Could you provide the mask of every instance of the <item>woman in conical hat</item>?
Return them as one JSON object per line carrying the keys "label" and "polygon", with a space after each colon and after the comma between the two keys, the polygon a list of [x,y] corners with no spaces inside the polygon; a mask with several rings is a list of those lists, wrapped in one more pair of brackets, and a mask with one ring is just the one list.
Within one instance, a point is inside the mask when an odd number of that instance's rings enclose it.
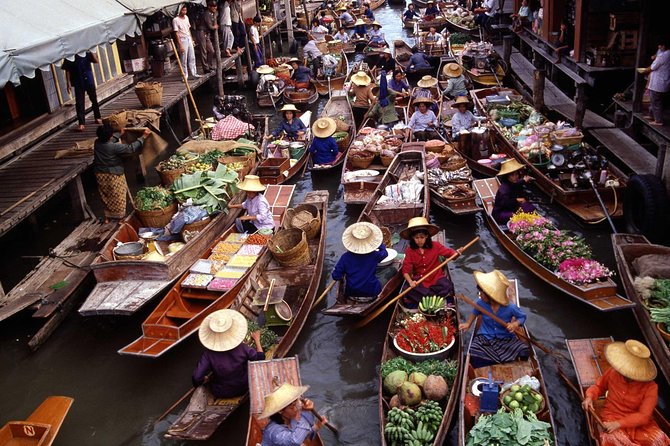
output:
{"label": "woman in conical hat", "polygon": [[314,137],[309,149],[312,158],[312,162],[316,165],[330,164],[336,159],[339,152],[336,140],[331,136],[335,133],[337,126],[336,121],[328,117],[323,117],[316,120],[312,126],[312,132]]}
{"label": "woman in conical hat", "polygon": [[504,274],[496,269],[488,273],[475,270],[474,275],[479,295],[476,305],[496,315],[507,324],[502,325],[475,308],[467,321],[459,325],[459,330],[468,330],[477,317],[481,317],[481,323],[477,332],[473,338],[469,352],[472,366],[478,368],[490,365],[514,361],[518,359],[527,359],[530,353],[529,346],[518,338],[514,333],[525,322],[527,315],[515,304],[510,302],[507,294],[510,282]]}
{"label": "woman in conical hat", "polygon": [[607,369],[587,391],[582,405],[585,410],[594,410],[593,402],[606,393],[605,404],[599,415],[603,422],[605,432],[600,433],[600,445],[605,446],[664,446],[670,444],[670,438],[659,427],[654,420],[653,413],[658,401],[658,386],[654,381],[657,374],[656,367],[652,360],[650,351],[647,346],[636,340],[628,340],[624,342],[613,342],[605,347],[605,357],[611,368]]}
{"label": "woman in conical hat", "polygon": [[[200,341],[206,349],[203,353],[192,376],[193,385],[197,387],[207,382],[212,394],[217,398],[228,398],[243,395],[248,391],[248,382],[247,367],[248,361],[264,360],[265,356],[260,341],[260,330],[250,334],[255,343],[256,349],[252,349],[243,341],[247,335],[247,320],[242,314],[234,310],[224,309],[212,313],[205,318],[201,324],[198,332]],[[206,381],[206,376],[211,373],[210,378]]]}
{"label": "woman in conical hat", "polygon": [[[279,111],[284,115],[278,126],[275,130],[271,132],[271,136],[277,138],[281,133],[285,134],[288,139],[302,139],[306,130],[306,126],[301,120],[296,117],[298,110],[293,104],[285,104]],[[266,138],[271,137],[268,134]]]}
{"label": "woman in conical hat", "polygon": [[[312,400],[300,398],[308,390],[310,386],[295,386],[288,383],[284,383],[271,393],[265,396],[263,412],[258,417],[258,422],[263,431],[262,446],[295,446],[305,444],[306,440],[313,438],[317,431],[325,424],[318,419],[310,412],[314,407]],[[324,417],[324,422],[328,421]]]}
{"label": "woman in conical hat", "polygon": [[458,110],[454,113],[451,120],[452,126],[452,137],[455,141],[459,140],[461,130],[467,131],[474,126],[476,122],[473,113],[468,108],[471,104],[471,103],[466,96],[458,96],[452,106]]}
{"label": "woman in conical hat", "polygon": [[363,71],[360,71],[351,76],[351,84],[349,91],[350,96],[354,96],[351,102],[356,128],[360,128],[363,122],[363,118],[370,108],[376,101],[376,98],[372,92],[373,85],[370,76]]}
{"label": "woman in conical hat", "polygon": [[342,235],[342,242],[347,251],[341,256],[332,273],[332,279],[336,281],[346,279],[345,295],[352,297],[375,297],[381,292],[382,286],[376,275],[376,266],[388,256],[388,252],[383,242],[383,235],[381,229],[372,223],[364,222],[358,222],[349,226]]}
{"label": "woman in conical hat", "polygon": [[417,281],[421,279],[428,273],[440,264],[440,256],[447,258],[460,253],[430,238],[439,232],[439,228],[429,223],[425,217],[413,217],[408,223],[407,228],[400,232],[400,237],[409,241],[409,247],[406,249],[401,271],[408,285],[414,289],[404,296],[403,305],[407,308],[417,308],[422,296],[438,295],[444,297],[449,301],[453,301],[454,286],[451,280],[446,276],[441,268],[429,276],[417,285]]}
{"label": "woman in conical hat", "polygon": [[274,220],[271,207],[262,193],[267,189],[260,181],[259,177],[255,175],[246,175],[243,181],[237,184],[238,189],[246,192],[246,198],[244,202],[240,204],[229,204],[229,208],[241,208],[246,210],[247,214],[237,218],[235,222],[236,228],[240,233],[244,232],[251,233],[261,230],[267,230],[272,231],[274,228]]}
{"label": "woman in conical hat", "polygon": [[452,98],[456,98],[460,96],[467,96],[468,92],[466,84],[467,82],[465,76],[464,77],[462,67],[456,63],[449,63],[444,65],[442,72],[447,78],[447,85],[443,91],[442,94]]}
{"label": "woman in conical hat", "polygon": [[498,224],[506,225],[509,220],[519,209],[525,212],[534,212],[535,206],[528,202],[524,196],[523,189],[523,185],[531,181],[532,177],[526,175],[521,179],[521,171],[525,167],[513,158],[502,163],[500,171],[497,175],[500,179],[500,186],[496,194],[492,211],[492,216]]}
{"label": "woman in conical hat", "polygon": [[355,23],[354,26],[353,34],[353,38],[363,38],[366,36],[367,32],[366,25],[365,21],[361,18],[358,18]]}

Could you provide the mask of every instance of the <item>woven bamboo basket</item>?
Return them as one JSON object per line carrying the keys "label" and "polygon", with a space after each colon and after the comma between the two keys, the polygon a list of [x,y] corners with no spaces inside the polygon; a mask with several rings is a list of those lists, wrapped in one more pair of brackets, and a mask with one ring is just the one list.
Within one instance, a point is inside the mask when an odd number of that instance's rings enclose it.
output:
{"label": "woven bamboo basket", "polygon": [[187,242],[204,229],[212,220],[208,217],[207,218],[191,223],[184,225],[181,232],[182,239]]}
{"label": "woven bamboo basket", "polygon": [[338,140],[336,140],[337,145],[339,150],[342,151],[346,150],[348,148],[350,141],[350,136],[346,136],[348,137]]}
{"label": "woven bamboo basket", "polygon": [[336,132],[348,132],[350,127],[350,125],[342,120],[340,119],[334,119],[336,124]]}
{"label": "woven bamboo basket", "polygon": [[135,92],[140,102],[144,108],[158,107],[161,106],[163,91],[163,85],[159,82],[138,82],[135,88]]}
{"label": "woven bamboo basket", "polygon": [[320,214],[316,206],[309,204],[302,204],[294,208],[287,209],[285,216],[284,228],[294,228],[303,230],[305,232],[307,239],[313,239],[319,235],[321,224],[321,219]]}
{"label": "woven bamboo basket", "polygon": [[177,169],[169,170],[160,170],[157,166],[156,169],[161,179],[162,186],[168,187],[178,178],[185,172],[185,168],[181,167]]}
{"label": "woven bamboo basket", "polygon": [[168,224],[177,211],[177,203],[173,202],[172,204],[162,209],[147,211],[136,210],[137,214],[143,225],[146,227],[162,228]]}
{"label": "woven bamboo basket", "polygon": [[388,227],[382,226],[380,228],[382,232],[383,240],[383,244],[389,249],[392,245],[392,235],[390,230]]}
{"label": "woven bamboo basket", "polygon": [[380,155],[381,163],[381,164],[386,167],[390,166],[390,165],[395,157],[391,156]]}
{"label": "woven bamboo basket", "polygon": [[268,248],[276,260],[283,266],[301,266],[309,264],[311,260],[307,238],[305,232],[300,229],[292,228],[288,229],[280,229],[268,242]]}
{"label": "woven bamboo basket", "polygon": [[127,114],[125,110],[103,118],[103,124],[109,123],[115,132],[119,132],[127,126]]}
{"label": "woven bamboo basket", "polygon": [[580,132],[579,134],[571,136],[562,136],[566,132],[562,130],[558,130],[553,132],[553,138],[556,143],[562,145],[566,146],[570,145],[579,144],[583,141],[583,134]]}
{"label": "woven bamboo basket", "polygon": [[222,157],[217,160],[219,164],[242,163],[244,166],[236,170],[237,173],[240,180],[244,178],[250,171],[252,169],[253,163],[252,159],[246,156],[228,156],[226,157]]}
{"label": "woven bamboo basket", "polygon": [[437,153],[441,153],[445,147],[445,143],[444,141],[436,140],[431,140],[426,142],[425,147],[426,150],[432,152]]}
{"label": "woven bamboo basket", "polygon": [[454,171],[466,166],[467,163],[465,159],[464,159],[459,156],[453,156],[441,167],[444,169],[450,171]]}
{"label": "woven bamboo basket", "polygon": [[364,169],[368,168],[372,163],[375,157],[375,155],[373,154],[367,157],[351,157],[350,160],[351,165],[353,168]]}

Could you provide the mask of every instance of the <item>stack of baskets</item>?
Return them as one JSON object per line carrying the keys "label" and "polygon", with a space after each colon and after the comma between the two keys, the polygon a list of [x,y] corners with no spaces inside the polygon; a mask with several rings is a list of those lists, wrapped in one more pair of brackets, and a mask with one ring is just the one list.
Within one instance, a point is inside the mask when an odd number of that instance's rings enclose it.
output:
{"label": "stack of baskets", "polygon": [[306,235],[303,230],[294,228],[288,229],[280,229],[268,242],[268,248],[274,257],[280,265],[289,267],[296,266],[303,266],[309,264],[311,261],[310,253]]}
{"label": "stack of baskets", "polygon": [[448,171],[454,171],[465,167],[467,163],[465,159],[458,155],[452,155],[447,161],[447,162],[442,165],[442,168]]}
{"label": "stack of baskets", "polygon": [[163,91],[163,85],[159,82],[138,82],[135,87],[135,92],[140,102],[144,108],[159,107],[161,106]]}
{"label": "stack of baskets", "polygon": [[312,239],[317,237],[320,231],[321,221],[320,214],[316,206],[309,204],[302,204],[294,208],[290,208],[286,210],[284,227],[289,228],[294,228],[303,230],[305,232],[307,239]]}

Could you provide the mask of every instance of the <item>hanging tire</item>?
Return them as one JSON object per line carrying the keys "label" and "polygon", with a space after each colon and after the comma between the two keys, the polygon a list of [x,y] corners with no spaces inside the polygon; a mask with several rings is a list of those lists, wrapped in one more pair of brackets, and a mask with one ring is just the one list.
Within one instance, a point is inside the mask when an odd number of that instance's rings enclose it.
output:
{"label": "hanging tire", "polygon": [[663,183],[656,175],[646,174],[644,175],[634,175],[629,179],[624,196],[624,215],[627,232],[644,234],[652,243],[662,243],[668,239],[668,225],[670,221],[670,203]]}

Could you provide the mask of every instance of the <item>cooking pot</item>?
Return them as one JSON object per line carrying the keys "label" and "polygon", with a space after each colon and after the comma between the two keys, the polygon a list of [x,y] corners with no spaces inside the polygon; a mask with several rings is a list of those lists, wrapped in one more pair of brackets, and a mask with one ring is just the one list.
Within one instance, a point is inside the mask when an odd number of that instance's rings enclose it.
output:
{"label": "cooking pot", "polygon": [[150,47],[150,51],[155,61],[156,60],[166,60],[168,57],[168,52],[166,44],[163,40],[155,40],[151,42]]}
{"label": "cooking pot", "polygon": [[120,259],[124,259],[132,258],[140,256],[144,253],[144,244],[141,242],[126,242],[128,243],[123,243],[114,248],[113,252],[115,256]]}

